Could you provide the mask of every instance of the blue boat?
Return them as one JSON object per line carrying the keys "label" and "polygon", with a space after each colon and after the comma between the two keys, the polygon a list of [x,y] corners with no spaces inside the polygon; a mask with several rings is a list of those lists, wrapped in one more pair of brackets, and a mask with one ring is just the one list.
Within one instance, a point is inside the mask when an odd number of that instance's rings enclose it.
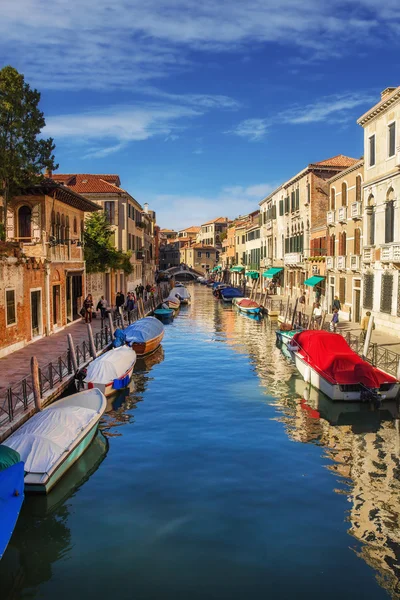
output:
{"label": "blue boat", "polygon": [[167,324],[172,322],[174,315],[174,311],[173,309],[165,308],[159,308],[154,310],[154,315],[163,323]]}
{"label": "blue boat", "polygon": [[227,302],[232,303],[233,298],[240,298],[244,297],[242,291],[236,288],[232,287],[228,287],[228,288],[221,289],[219,292],[221,297],[224,302]]}
{"label": "blue boat", "polygon": [[20,461],[20,456],[17,452],[5,446],[0,446],[0,560],[6,549],[15,527],[24,498],[24,463]]}

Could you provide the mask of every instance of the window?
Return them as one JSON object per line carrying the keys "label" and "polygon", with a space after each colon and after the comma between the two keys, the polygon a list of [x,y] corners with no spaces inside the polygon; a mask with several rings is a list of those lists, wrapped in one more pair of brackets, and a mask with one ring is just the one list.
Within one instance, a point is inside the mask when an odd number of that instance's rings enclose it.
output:
{"label": "window", "polygon": [[347,206],[347,184],[344,182],[343,181],[341,188],[341,192],[342,199],[341,197],[342,205],[343,207]]}
{"label": "window", "polygon": [[362,184],[361,177],[359,174],[356,178],[356,200],[357,202],[361,202],[361,192]]}
{"label": "window", "polygon": [[346,279],[343,277],[339,279],[339,299],[342,305],[343,304],[345,303],[346,295]]}
{"label": "window", "polygon": [[330,201],[331,207],[330,205],[331,210],[335,210],[336,192],[334,188],[331,188],[331,194]]}
{"label": "window", "polygon": [[106,215],[107,220],[109,224],[114,224],[115,220],[115,203],[112,201],[106,201],[108,202],[104,202],[104,211]]}
{"label": "window", "polygon": [[365,309],[373,309],[373,300],[374,278],[374,274],[364,274],[364,283],[363,288],[364,292],[363,297],[363,305]]}
{"label": "window", "polygon": [[282,198],[279,202],[279,216],[283,216],[284,212],[284,202]]}
{"label": "window", "polygon": [[31,231],[32,211],[30,207],[25,205],[20,207],[18,213],[18,237],[24,241],[31,241]]}
{"label": "window", "polygon": [[10,289],[6,291],[6,325],[9,326],[16,324],[16,316],[15,293],[15,289]]}
{"label": "window", "polygon": [[245,244],[246,238],[245,240],[245,235],[242,235],[242,244]]}
{"label": "window", "polygon": [[393,292],[393,274],[386,272],[382,273],[381,298],[381,304],[380,306],[381,312],[389,314],[391,313]]}
{"label": "window", "polygon": [[200,252],[202,251],[198,251],[197,253],[197,257],[200,258],[201,258],[202,253]]}
{"label": "window", "polygon": [[396,147],[395,145],[396,131],[396,124],[397,123],[393,122],[389,124],[388,129],[388,156],[391,157],[395,155],[395,151]]}
{"label": "window", "polygon": [[299,188],[296,189],[295,198],[296,210],[299,210]]}
{"label": "window", "polygon": [[291,212],[294,212],[295,210],[295,191],[292,191],[291,194]]}
{"label": "window", "polygon": [[206,252],[206,258],[210,258],[210,252]]}
{"label": "window", "polygon": [[290,200],[288,195],[285,199],[285,213],[289,213],[290,205]]}
{"label": "window", "polygon": [[385,243],[390,243],[394,241],[394,200],[390,200],[386,202],[385,211]]}
{"label": "window", "polygon": [[369,137],[369,166],[371,167],[375,165],[375,135],[373,135]]}
{"label": "window", "polygon": [[310,204],[311,196],[311,186],[309,182],[307,185],[307,203]]}
{"label": "window", "polygon": [[346,254],[346,233],[344,232],[340,232],[339,235],[339,256],[345,256]]}
{"label": "window", "polygon": [[356,255],[360,255],[361,253],[361,230],[358,228],[356,228],[354,232],[354,254]]}

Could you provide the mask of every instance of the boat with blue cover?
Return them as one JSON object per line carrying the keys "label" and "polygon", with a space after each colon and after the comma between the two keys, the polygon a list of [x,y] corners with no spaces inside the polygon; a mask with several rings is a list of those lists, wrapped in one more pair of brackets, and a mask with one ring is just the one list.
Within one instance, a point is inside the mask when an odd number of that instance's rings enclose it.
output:
{"label": "boat with blue cover", "polygon": [[232,287],[227,287],[229,288],[224,288],[218,291],[220,295],[220,297],[223,301],[228,303],[232,303],[233,299],[236,298],[240,298],[244,297],[242,291],[236,288]]}
{"label": "boat with blue cover", "polygon": [[14,450],[3,445],[0,445],[0,561],[6,549],[15,527],[24,498],[24,464],[20,459],[19,453]]}
{"label": "boat with blue cover", "polygon": [[156,318],[160,320],[161,322],[166,324],[171,323],[174,317],[174,310],[169,308],[158,308],[154,310],[154,314]]}
{"label": "boat with blue cover", "polygon": [[164,328],[162,323],[155,317],[146,317],[137,321],[123,330],[116,330],[115,335],[116,339],[114,344],[122,345],[122,343],[126,343],[136,352],[137,356],[142,356],[155,351],[160,345],[164,335]]}

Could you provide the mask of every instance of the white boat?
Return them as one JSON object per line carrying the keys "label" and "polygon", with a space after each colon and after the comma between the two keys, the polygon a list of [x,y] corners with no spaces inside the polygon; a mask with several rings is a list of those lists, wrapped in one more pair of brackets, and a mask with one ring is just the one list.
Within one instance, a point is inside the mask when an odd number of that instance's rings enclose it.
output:
{"label": "white boat", "polygon": [[324,331],[311,331],[307,330],[296,333],[287,347],[291,354],[298,370],[306,383],[309,383],[333,400],[338,401],[368,401],[379,402],[385,399],[395,399],[400,391],[400,382],[392,376],[371,365],[356,354],[348,345],[346,341],[341,335]]}
{"label": "white boat", "polygon": [[108,396],[123,388],[128,386],[133,372],[137,357],[135,352],[130,348],[126,346],[121,347],[110,350],[97,358],[88,365],[84,382],[85,389],[97,388],[104,394]]}
{"label": "white boat", "polygon": [[6,440],[3,444],[17,451],[25,465],[25,471],[24,484],[26,492],[48,493],[59,480],[78,459],[88,447],[96,433],[98,423],[106,408],[107,402],[105,397],[101,391],[95,388],[90,390],[86,390],[57,401],[34,415]]}
{"label": "white boat", "polygon": [[191,296],[189,292],[186,287],[182,286],[177,287],[176,285],[171,291],[169,295],[170,298],[178,298],[181,304],[188,304],[191,298]]}

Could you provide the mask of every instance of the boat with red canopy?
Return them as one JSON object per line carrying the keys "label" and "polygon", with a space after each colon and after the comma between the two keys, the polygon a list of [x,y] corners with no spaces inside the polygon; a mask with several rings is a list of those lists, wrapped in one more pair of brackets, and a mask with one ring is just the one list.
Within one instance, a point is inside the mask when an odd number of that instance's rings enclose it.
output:
{"label": "boat with red canopy", "polygon": [[377,401],[385,399],[394,399],[400,391],[400,382],[394,377],[371,365],[352,350],[341,335],[324,331],[312,331],[308,330],[296,333],[288,347],[293,357],[295,364],[305,381],[321,391],[333,400],[366,401]]}
{"label": "boat with red canopy", "polygon": [[260,304],[253,300],[249,298],[233,298],[233,302],[238,308],[242,312],[252,314],[262,314],[262,308]]}

